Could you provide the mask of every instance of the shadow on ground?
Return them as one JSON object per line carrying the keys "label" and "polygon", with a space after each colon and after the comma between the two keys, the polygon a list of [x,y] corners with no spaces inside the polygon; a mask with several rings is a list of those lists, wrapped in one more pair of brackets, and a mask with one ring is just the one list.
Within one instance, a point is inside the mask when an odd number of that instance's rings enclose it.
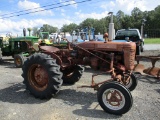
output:
{"label": "shadow on ground", "polygon": [[25,86],[21,83],[11,83],[10,82],[11,86],[3,89],[0,89],[0,101],[5,102],[13,103],[26,104],[39,104],[47,101],[48,100],[43,100],[37,99],[31,95],[30,95],[28,91],[25,90]]}
{"label": "shadow on ground", "polygon": [[157,91],[160,95],[160,89],[155,89],[155,91]]}
{"label": "shadow on ground", "polygon": [[[79,116],[91,117],[94,118],[111,119],[116,119],[122,116],[113,115],[106,113],[102,110],[97,101],[97,95],[95,91],[95,93],[79,91],[71,89],[62,89],[53,99],[59,99],[63,100],[64,103],[70,106],[80,105],[82,106],[81,109],[77,109],[73,111],[73,114],[75,114]],[[25,90],[25,86],[21,83],[10,83],[10,87],[6,88],[0,90],[0,101],[5,102],[13,103],[26,104],[39,104],[47,102],[49,100],[43,100],[37,99],[33,96],[31,95]],[[97,109],[98,106],[101,109]],[[92,116],[89,114],[92,113]],[[95,103],[94,105],[91,104]],[[63,88],[63,86],[61,87]],[[92,105],[92,107],[90,106]]]}
{"label": "shadow on ground", "polygon": [[139,81],[146,82],[152,84],[160,84],[160,79],[157,78],[149,75],[139,75],[137,74],[136,76]]}
{"label": "shadow on ground", "polygon": [[107,119],[117,119],[123,116],[119,115],[112,115],[103,111],[103,109],[102,109],[97,101],[97,92],[91,93],[92,92],[87,92],[79,91],[71,89],[64,89],[63,91],[62,89],[60,93],[56,99],[60,99],[64,100],[64,103],[72,107],[73,106],[77,105],[81,105],[81,109],[77,109],[73,111],[73,114],[75,114],[79,116],[90,117],[94,118]]}
{"label": "shadow on ground", "polygon": [[0,61],[0,66],[3,66],[7,68],[16,68],[14,62],[14,60],[12,59],[5,59]]}

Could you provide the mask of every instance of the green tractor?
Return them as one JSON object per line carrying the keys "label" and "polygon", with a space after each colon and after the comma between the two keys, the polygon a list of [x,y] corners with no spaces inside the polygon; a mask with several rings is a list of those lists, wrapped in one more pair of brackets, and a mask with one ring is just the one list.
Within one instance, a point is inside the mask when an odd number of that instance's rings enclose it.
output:
{"label": "green tractor", "polygon": [[23,32],[24,37],[12,37],[11,34],[7,34],[6,36],[0,36],[0,61],[1,61],[3,56],[12,56],[14,59],[15,66],[18,68],[22,67],[23,64],[26,57],[27,57],[34,53],[36,48],[37,44],[41,46],[59,46],[59,48],[62,48],[67,47],[67,43],[66,41],[62,41],[59,43],[54,42],[54,39],[51,39],[49,36],[49,32],[39,32],[38,36],[26,36],[26,30],[24,27]]}
{"label": "green tractor", "polygon": [[49,38],[49,32],[39,32],[39,36],[38,34],[40,45],[45,45],[49,46],[53,45],[52,39]]}
{"label": "green tractor", "polygon": [[44,32],[40,31],[38,34],[40,35],[38,36],[39,38],[40,43],[41,41],[40,45],[43,46],[41,45],[52,46],[60,48],[67,48],[67,46],[68,42],[65,40],[61,38],[58,38],[61,36],[57,34],[58,35],[49,35],[49,32]]}
{"label": "green tractor", "polygon": [[58,46],[59,48],[63,48],[67,47],[67,42],[63,40],[59,41],[60,42],[55,42],[55,40],[51,38],[50,39],[49,32],[39,32],[39,34],[36,38],[36,36],[26,36],[26,31],[27,30],[23,29],[23,37],[13,37],[9,34],[8,34],[5,36],[0,36],[0,61],[2,61],[2,57],[5,56],[12,56],[14,59],[15,66],[18,68],[22,67],[23,64],[26,57],[30,56],[32,54],[36,51],[37,51],[36,49],[37,45],[44,46]]}
{"label": "green tractor", "polygon": [[12,37],[12,36],[7,34],[6,36],[1,36],[0,39],[0,60],[2,60],[2,56],[12,56],[14,59],[15,66],[19,68],[20,66],[21,68],[24,62],[26,56],[27,57],[34,53],[35,51],[35,49],[31,46],[34,46],[34,44],[38,43],[39,38],[34,36],[26,36],[26,32],[24,29],[23,33],[24,31],[24,36],[22,37]]}

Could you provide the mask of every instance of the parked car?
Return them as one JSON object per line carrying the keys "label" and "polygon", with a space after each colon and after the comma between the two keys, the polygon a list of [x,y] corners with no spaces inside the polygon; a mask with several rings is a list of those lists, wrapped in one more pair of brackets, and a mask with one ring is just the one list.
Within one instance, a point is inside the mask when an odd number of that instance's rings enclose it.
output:
{"label": "parked car", "polygon": [[144,49],[144,39],[142,39],[140,33],[138,29],[121,29],[117,31],[115,37],[115,41],[119,40],[123,40],[135,42],[136,44],[136,55],[140,55],[142,51],[143,53]]}

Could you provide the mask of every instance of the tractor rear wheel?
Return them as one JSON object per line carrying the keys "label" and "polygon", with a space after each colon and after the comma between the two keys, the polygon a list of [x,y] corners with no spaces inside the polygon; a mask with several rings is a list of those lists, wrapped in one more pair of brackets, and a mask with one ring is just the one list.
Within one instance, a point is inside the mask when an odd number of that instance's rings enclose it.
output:
{"label": "tractor rear wheel", "polygon": [[26,85],[26,90],[29,90],[31,94],[37,98],[44,99],[48,99],[50,98],[54,95],[58,93],[63,82],[61,78],[62,78],[62,72],[60,72],[60,66],[58,65],[57,64],[55,59],[51,58],[51,56],[43,53],[35,53],[27,59],[24,63],[24,64],[22,68],[22,72],[23,70],[22,76],[24,79],[23,83]]}
{"label": "tractor rear wheel", "polygon": [[63,78],[62,76],[63,82],[63,83],[68,84],[75,84],[73,83],[78,82],[82,75],[84,71],[84,67],[83,67],[80,65],[76,65],[71,68],[65,69],[63,72],[62,70],[63,74]]}
{"label": "tractor rear wheel", "polygon": [[107,82],[109,83],[105,83],[102,85],[100,87],[97,94],[98,100],[98,101],[100,105],[103,109],[105,112],[117,115],[120,115],[125,113],[129,111],[132,106],[133,102],[132,96],[129,90],[123,85],[119,83],[115,82]]}
{"label": "tractor rear wheel", "polygon": [[24,62],[24,58],[22,54],[15,54],[14,57],[14,62],[17,68],[21,68],[23,66]]}

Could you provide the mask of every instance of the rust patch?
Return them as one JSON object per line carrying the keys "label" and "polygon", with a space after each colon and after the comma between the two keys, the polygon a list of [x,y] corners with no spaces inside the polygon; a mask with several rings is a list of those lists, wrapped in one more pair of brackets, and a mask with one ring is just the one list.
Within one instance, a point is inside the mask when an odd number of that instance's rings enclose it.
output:
{"label": "rust patch", "polygon": [[98,43],[97,48],[106,48],[117,49],[117,45],[115,44],[99,44]]}
{"label": "rust patch", "polygon": [[150,67],[148,68],[143,70],[144,73],[157,77],[160,77],[160,68],[156,67]]}
{"label": "rust patch", "polygon": [[135,73],[136,72],[140,72],[142,74],[144,69],[145,69],[144,65],[140,64],[136,64],[134,68]]}

